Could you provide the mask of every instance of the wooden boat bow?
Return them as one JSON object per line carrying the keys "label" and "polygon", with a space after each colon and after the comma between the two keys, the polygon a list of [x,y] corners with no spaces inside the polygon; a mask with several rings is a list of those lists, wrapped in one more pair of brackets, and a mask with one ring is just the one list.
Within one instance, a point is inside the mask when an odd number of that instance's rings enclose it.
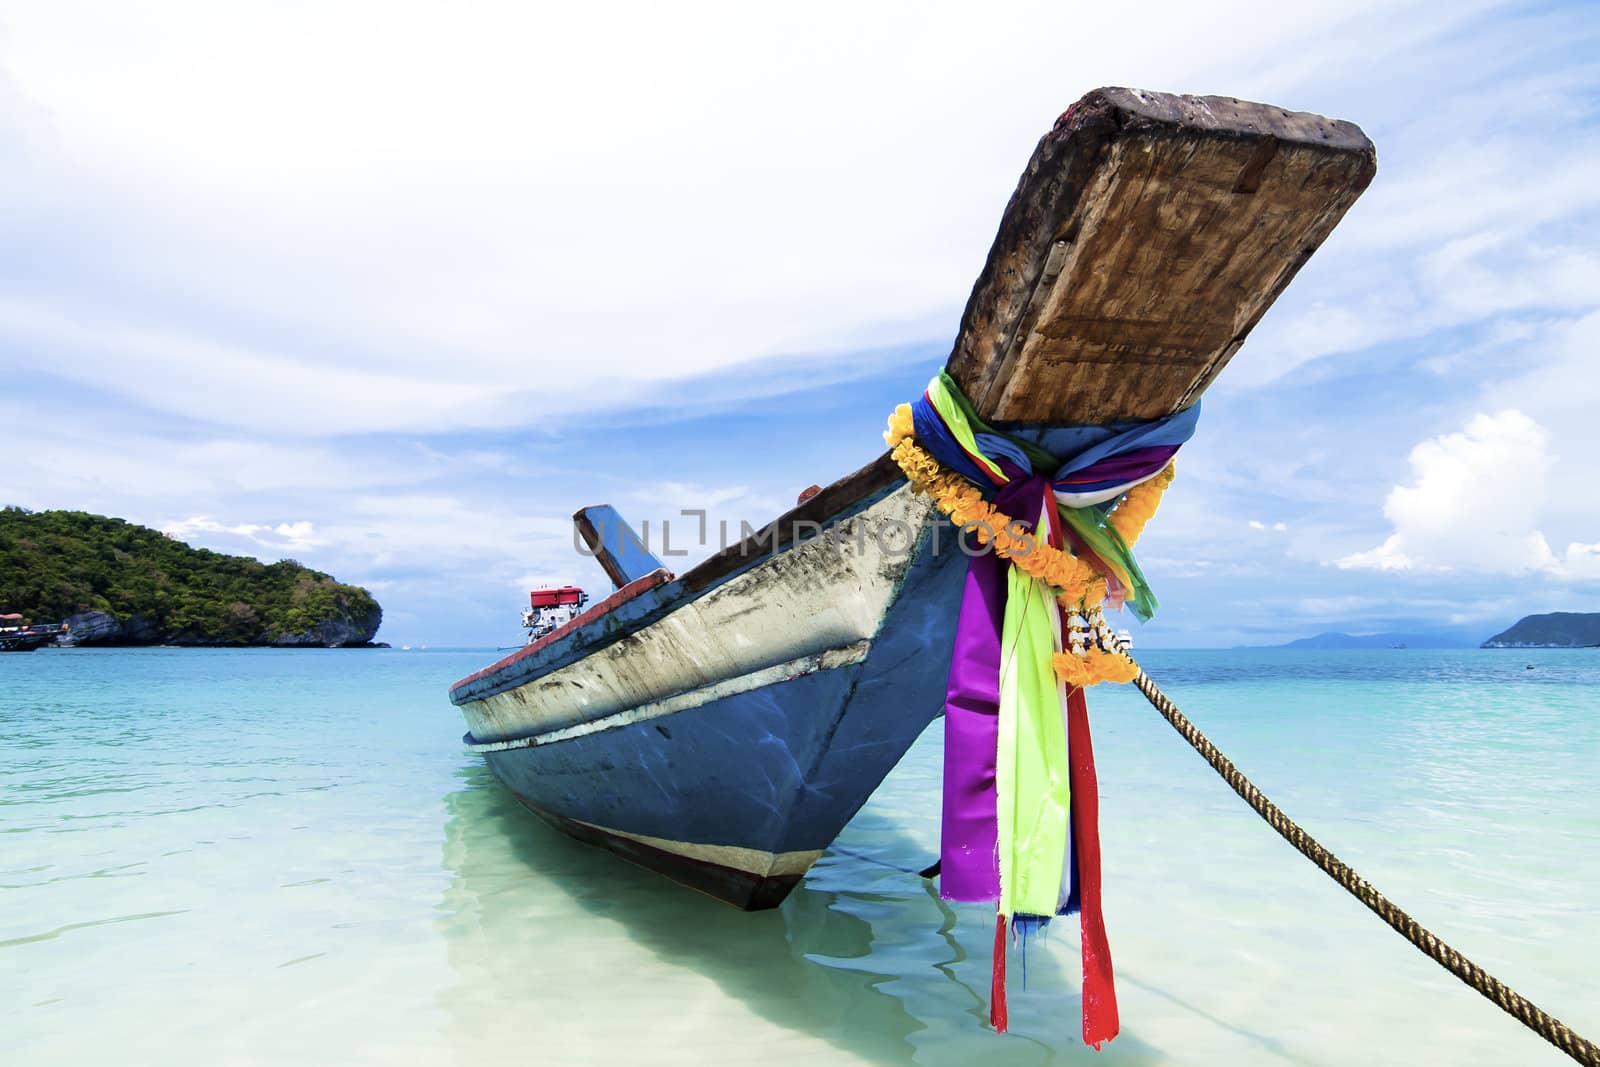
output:
{"label": "wooden boat bow", "polygon": [[969,298],[947,371],[990,421],[1093,424],[1165,416],[1194,402],[1244,343],[1248,333],[1370,183],[1376,171],[1376,149],[1355,124],[1226,97],[1177,95],[1122,88],[1099,88],[1065,111],[1036,148],[1003,215],[994,244]]}

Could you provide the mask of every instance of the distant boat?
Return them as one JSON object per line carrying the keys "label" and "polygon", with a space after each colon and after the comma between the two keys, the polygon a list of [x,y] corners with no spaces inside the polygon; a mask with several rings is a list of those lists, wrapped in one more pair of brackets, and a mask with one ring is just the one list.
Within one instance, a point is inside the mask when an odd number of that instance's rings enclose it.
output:
{"label": "distant boat", "polygon": [[[953,530],[886,454],[818,492],[762,530],[675,577],[609,506],[583,509],[574,522],[617,589],[581,614],[451,687],[469,729],[464,740],[528,809],[564,831],[746,909],[778,905],[942,708],[967,562]],[[1047,448],[1059,428],[1161,418],[1191,406],[1373,176],[1371,144],[1354,125],[1234,100],[1107,89],[1086,95],[1043,137],[1001,221],[996,242],[968,303],[947,372],[984,418]],[[907,531],[897,545],[883,531]]]}
{"label": "distant boat", "polygon": [[30,652],[47,644],[53,644],[66,630],[65,624],[58,623],[34,625],[24,625],[24,616],[14,613],[0,614],[0,652]]}

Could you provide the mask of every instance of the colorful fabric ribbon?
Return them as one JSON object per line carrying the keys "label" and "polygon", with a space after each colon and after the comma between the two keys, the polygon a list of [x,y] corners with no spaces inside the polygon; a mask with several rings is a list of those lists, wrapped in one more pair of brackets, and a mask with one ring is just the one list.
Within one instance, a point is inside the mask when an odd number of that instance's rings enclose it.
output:
{"label": "colorful fabric ribbon", "polygon": [[[1101,912],[1097,785],[1084,691],[1062,684],[1051,663],[1062,651],[1067,615],[1052,586],[989,552],[970,557],[947,689],[940,895],[949,900],[998,902],[991,1019],[998,1030],[1006,1029],[1005,944],[1007,932],[1025,937],[1057,915],[1078,911],[1082,927],[1084,1040],[1097,1048],[1119,1029],[1111,960]],[[978,486],[1000,512],[1015,517],[1040,541],[1090,560],[1141,618],[1148,618],[1156,604],[1125,541],[1105,518],[1110,506],[1132,487],[1160,473],[1193,431],[1198,408],[1147,423],[1053,429],[1040,436],[1055,447],[1070,441],[1077,449],[1061,459],[1028,437],[1000,432],[982,421],[952,380],[941,373],[911,410],[915,439],[932,457]]]}
{"label": "colorful fabric ribbon", "polygon": [[1019,433],[1009,435],[984,423],[952,379],[942,372],[911,407],[916,441],[943,465],[961,474],[991,497],[1001,487],[1019,479],[1043,478],[1059,506],[1051,515],[1066,523],[1065,543],[1107,576],[1112,603],[1125,603],[1142,620],[1149,620],[1158,605],[1128,545],[1106,519],[1107,509],[1131,488],[1159,474],[1194,431],[1199,415],[1199,404],[1161,419],[1140,422],[1121,422],[1095,427],[1061,427],[1038,432],[1046,445],[1073,448],[1061,458]]}

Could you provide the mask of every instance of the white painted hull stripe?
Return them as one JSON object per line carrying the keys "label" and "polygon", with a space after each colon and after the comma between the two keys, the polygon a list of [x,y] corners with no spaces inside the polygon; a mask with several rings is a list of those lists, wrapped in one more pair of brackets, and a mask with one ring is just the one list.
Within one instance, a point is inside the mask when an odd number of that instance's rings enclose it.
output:
{"label": "white painted hull stripe", "polygon": [[577,820],[572,820],[601,833],[638,842],[656,849],[685,857],[695,861],[738,870],[764,877],[804,874],[821,855],[823,850],[772,853],[757,849],[735,846],[687,843],[632,833]]}
{"label": "white painted hull stripe", "polygon": [[600,718],[525,738],[487,742],[467,741],[466,749],[479,753],[491,753],[550,744],[630,725],[701,706],[709,702],[791,680],[816,672],[860,663],[866,657],[871,642],[863,640],[841,647],[812,654]]}

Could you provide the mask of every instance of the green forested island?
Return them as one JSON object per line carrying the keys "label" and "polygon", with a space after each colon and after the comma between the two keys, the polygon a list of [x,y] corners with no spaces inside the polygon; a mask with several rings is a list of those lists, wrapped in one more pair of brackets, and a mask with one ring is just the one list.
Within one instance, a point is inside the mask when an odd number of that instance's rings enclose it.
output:
{"label": "green forested island", "polygon": [[1556,612],[1526,616],[1508,629],[1488,639],[1481,647],[1488,648],[1565,647],[1600,647],[1600,613],[1582,613]]}
{"label": "green forested island", "polygon": [[381,623],[382,609],[367,590],[342,583],[289,559],[270,564],[188,546],[157,531],[118,519],[72,511],[41,511],[9,507],[0,509],[0,613],[20,613],[33,623],[68,622],[65,644],[159,644],[239,646],[252,645],[343,647],[369,644]]}

